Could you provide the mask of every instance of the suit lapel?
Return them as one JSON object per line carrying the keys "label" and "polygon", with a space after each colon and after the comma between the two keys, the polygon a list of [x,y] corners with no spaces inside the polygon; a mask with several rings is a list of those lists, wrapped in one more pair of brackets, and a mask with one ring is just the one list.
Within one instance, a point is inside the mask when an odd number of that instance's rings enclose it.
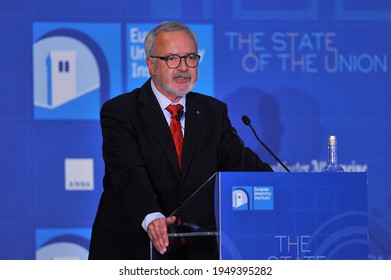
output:
{"label": "suit lapel", "polygon": [[139,111],[141,116],[167,155],[169,159],[171,165],[178,179],[180,179],[180,170],[178,165],[178,161],[174,143],[171,134],[169,127],[153,92],[150,85],[150,79],[142,86],[139,99],[140,104]]}
{"label": "suit lapel", "polygon": [[186,109],[185,122],[186,120],[185,129],[184,141],[183,152],[183,160],[182,165],[181,180],[183,181],[187,173],[194,155],[195,149],[201,130],[204,117],[202,105],[197,101],[197,96],[192,93],[188,93],[186,97]]}

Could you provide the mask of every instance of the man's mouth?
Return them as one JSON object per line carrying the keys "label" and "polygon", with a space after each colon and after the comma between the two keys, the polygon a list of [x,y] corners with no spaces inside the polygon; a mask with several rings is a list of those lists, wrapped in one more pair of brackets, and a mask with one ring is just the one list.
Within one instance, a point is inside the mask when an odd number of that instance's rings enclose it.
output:
{"label": "man's mouth", "polygon": [[191,75],[187,74],[185,74],[181,73],[183,74],[178,74],[174,76],[174,80],[178,81],[179,82],[186,82],[191,80]]}

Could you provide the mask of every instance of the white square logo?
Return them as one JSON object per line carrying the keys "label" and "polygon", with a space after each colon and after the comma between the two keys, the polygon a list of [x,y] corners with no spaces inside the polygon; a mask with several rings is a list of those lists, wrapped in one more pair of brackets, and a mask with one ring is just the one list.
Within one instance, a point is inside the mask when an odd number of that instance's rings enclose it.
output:
{"label": "white square logo", "polygon": [[93,159],[86,158],[82,159],[71,159],[67,158],[69,159],[65,159],[65,189],[68,191],[87,191],[94,190],[94,163]]}

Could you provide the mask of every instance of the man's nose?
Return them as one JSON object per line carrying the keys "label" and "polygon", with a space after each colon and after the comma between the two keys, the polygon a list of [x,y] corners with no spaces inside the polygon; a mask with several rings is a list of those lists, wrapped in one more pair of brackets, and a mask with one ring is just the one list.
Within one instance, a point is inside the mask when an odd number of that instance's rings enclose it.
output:
{"label": "man's nose", "polygon": [[188,70],[188,67],[185,60],[187,58],[180,58],[180,62],[177,68],[182,71],[184,71]]}

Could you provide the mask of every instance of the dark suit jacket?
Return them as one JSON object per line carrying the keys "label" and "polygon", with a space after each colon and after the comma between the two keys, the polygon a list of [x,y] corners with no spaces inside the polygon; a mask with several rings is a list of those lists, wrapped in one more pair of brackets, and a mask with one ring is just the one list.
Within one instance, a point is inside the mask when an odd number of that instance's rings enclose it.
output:
{"label": "dark suit jacket", "polygon": [[[188,93],[186,99],[185,126],[182,170],[179,169],[177,157],[169,127],[151,88],[149,79],[142,87],[116,97],[105,103],[101,110],[101,122],[103,138],[103,156],[105,164],[104,189],[94,224],[91,241],[90,258],[118,259],[125,258],[143,259],[149,257],[149,239],[140,225],[146,215],[153,212],[160,212],[168,216],[215,172],[240,170],[243,153],[251,159],[245,166],[249,170],[271,171],[271,167],[264,163],[253,153],[246,151],[235,134],[227,114],[227,107],[223,102],[211,97],[192,92]],[[188,203],[178,212],[183,222],[190,221],[205,227],[214,225],[213,194],[213,181],[210,187],[205,188],[205,193],[198,195]],[[124,254],[118,252],[123,250]]]}

